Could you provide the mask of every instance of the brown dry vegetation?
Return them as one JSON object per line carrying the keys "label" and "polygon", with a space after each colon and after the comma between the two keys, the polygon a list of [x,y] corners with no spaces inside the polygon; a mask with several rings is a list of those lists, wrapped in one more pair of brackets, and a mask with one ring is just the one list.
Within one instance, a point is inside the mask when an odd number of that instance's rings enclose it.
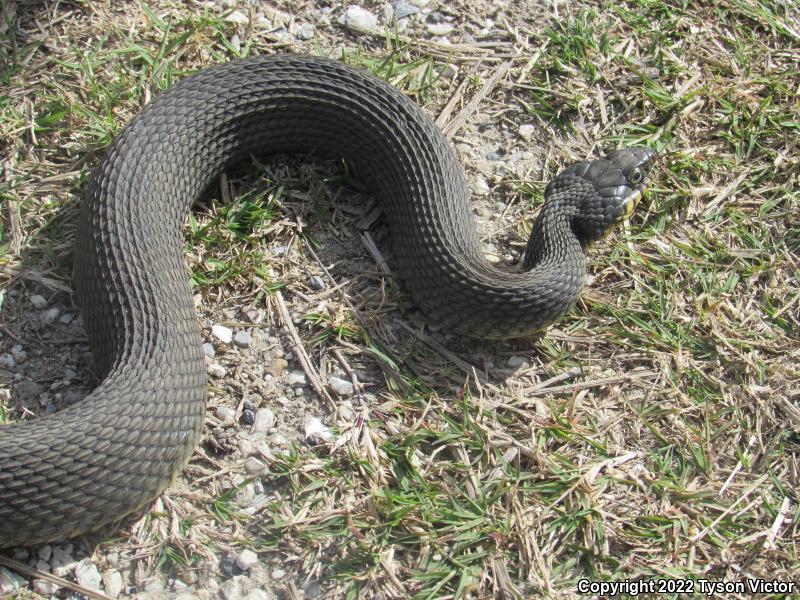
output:
{"label": "brown dry vegetation", "polygon": [[[335,23],[345,4],[335,3],[329,25],[318,24],[315,39],[301,43],[277,34],[309,20],[313,4],[280,2],[240,6],[251,25],[234,25],[220,11],[168,2],[0,2],[0,195],[2,202],[0,353],[23,339],[33,360],[19,371],[29,380],[85,350],[82,339],[53,347],[54,332],[36,330],[27,299],[34,292],[70,307],[70,261],[76,201],[89,170],[119,130],[150,98],[193,70],[246,54],[292,51],[340,56],[386,77],[427,108],[458,146],[471,181],[482,173],[493,193],[475,201],[490,252],[516,257],[542,196],[543,183],[565,163],[621,145],[646,143],[663,154],[654,188],[624,229],[591,251],[591,284],[578,305],[539,341],[481,344],[430,329],[399,286],[361,246],[362,201],[330,164],[309,169],[287,160],[229,175],[237,199],[200,208],[187,230],[189,261],[203,324],[243,321],[242,309],[264,308],[270,317],[260,326],[274,341],[260,356],[227,355],[230,379],[213,381],[205,441],[182,478],[144,518],[91,543],[91,558],[102,568],[117,553],[130,586],[178,577],[202,589],[207,578],[223,578],[218,559],[247,546],[259,552],[265,569],[256,586],[292,598],[315,586],[324,597],[445,598],[573,596],[579,579],[615,581],[678,578],[742,581],[750,577],[797,581],[800,570],[800,367],[800,203],[798,195],[800,112],[800,27],[797,4],[731,0],[708,3],[638,1],[601,3],[433,3],[472,39],[450,48],[409,35],[357,36]],[[308,373],[324,385],[331,370],[348,369],[363,388],[343,415],[313,393],[278,407],[270,393],[255,396],[275,411],[292,448],[270,455],[264,503],[254,516],[242,513],[242,457],[212,413],[217,404],[241,408],[242,395],[258,383],[257,364],[275,357],[275,346],[309,357]],[[301,413],[328,415],[339,442],[309,447],[301,438]],[[0,421],[24,419],[13,372],[0,368]],[[334,293],[316,294],[305,283],[317,273]],[[273,28],[255,26],[256,10],[272,14]],[[299,336],[293,339],[279,313],[282,302]],[[521,124],[534,125],[531,143],[517,135]],[[491,15],[496,27],[481,38],[480,23]],[[450,63],[458,68],[453,78],[437,76]],[[277,395],[289,389],[279,381],[270,384]],[[273,7],[295,18],[282,24]],[[288,575],[273,581],[275,567]]]}

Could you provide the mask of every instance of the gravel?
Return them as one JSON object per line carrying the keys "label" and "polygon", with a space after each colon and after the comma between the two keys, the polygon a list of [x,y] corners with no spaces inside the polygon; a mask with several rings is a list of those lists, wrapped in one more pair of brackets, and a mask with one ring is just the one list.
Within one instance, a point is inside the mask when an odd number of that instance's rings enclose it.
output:
{"label": "gravel", "polygon": [[250,348],[252,341],[252,336],[249,330],[239,330],[233,338],[233,343],[237,346],[244,349]]}
{"label": "gravel", "polygon": [[275,416],[272,410],[268,408],[259,408],[256,412],[254,422],[251,431],[253,434],[262,433],[266,433],[267,431],[275,426]]}
{"label": "gravel", "polygon": [[256,553],[248,549],[243,549],[237,556],[235,560],[235,564],[243,571],[247,571],[254,565],[258,563],[258,557]]}
{"label": "gravel", "polygon": [[261,475],[265,473],[267,469],[266,464],[257,458],[255,457],[248,457],[244,463],[244,468],[247,473],[252,476],[257,476]]}
{"label": "gravel", "polygon": [[290,372],[286,378],[287,384],[292,385],[303,385],[307,384],[307,378],[305,372],[300,370],[295,370]]}
{"label": "gravel", "polygon": [[37,309],[44,309],[47,305],[47,300],[42,296],[37,294],[31,296],[30,301],[33,307]]}
{"label": "gravel", "polygon": [[211,331],[213,336],[215,337],[225,344],[230,344],[233,339],[233,331],[229,328],[225,326],[221,325],[213,325]]}
{"label": "gravel", "polygon": [[355,390],[352,382],[336,377],[330,377],[329,382],[329,388],[336,394],[340,396],[351,396]]}
{"label": "gravel", "polygon": [[98,591],[102,590],[102,577],[99,571],[89,558],[85,558],[79,562],[75,568],[75,576],[78,583],[83,586]]}
{"label": "gravel", "polygon": [[356,33],[369,33],[378,31],[378,17],[369,11],[356,5],[350,5],[345,12],[343,20],[345,26],[352,31]]}
{"label": "gravel", "polygon": [[121,573],[115,569],[109,569],[103,573],[102,579],[106,595],[115,598],[121,594],[123,587],[123,581]]}

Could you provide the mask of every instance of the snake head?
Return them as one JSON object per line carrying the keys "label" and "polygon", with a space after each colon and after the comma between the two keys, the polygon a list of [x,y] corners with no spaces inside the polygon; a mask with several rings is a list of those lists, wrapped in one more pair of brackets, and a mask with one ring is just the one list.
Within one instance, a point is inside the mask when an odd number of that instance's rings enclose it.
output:
{"label": "snake head", "polygon": [[652,168],[656,155],[655,151],[645,147],[633,147],[611,151],[604,158],[576,163],[570,166],[552,181],[550,185],[575,189],[576,212],[572,219],[572,229],[584,246],[604,237],[618,224],[630,216],[652,178]]}

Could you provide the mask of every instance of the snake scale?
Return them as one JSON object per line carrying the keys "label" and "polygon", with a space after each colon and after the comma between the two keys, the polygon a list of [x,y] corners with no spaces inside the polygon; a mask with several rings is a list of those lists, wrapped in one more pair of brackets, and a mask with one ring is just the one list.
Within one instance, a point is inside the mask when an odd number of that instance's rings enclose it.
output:
{"label": "snake scale", "polygon": [[204,418],[206,378],[201,338],[184,265],[182,229],[186,214],[195,199],[226,168],[251,156],[303,153],[343,159],[379,198],[390,227],[398,271],[417,305],[446,330],[477,337],[507,338],[529,335],[553,322],[575,302],[584,281],[586,247],[630,213],[649,180],[653,152],[645,148],[617,149],[602,159],[574,164],[548,184],[545,203],[534,224],[522,270],[506,269],[486,261],[474,227],[464,173],[450,144],[418,106],[382,80],[346,64],[319,58],[281,56],[251,58],[209,68],[181,81],[149,104],[122,132],[100,162],[84,193],[74,256],[74,284],[101,383],[86,399],[51,416],[0,427],[0,548],[62,540],[103,526],[143,507],[172,482],[198,443]]}

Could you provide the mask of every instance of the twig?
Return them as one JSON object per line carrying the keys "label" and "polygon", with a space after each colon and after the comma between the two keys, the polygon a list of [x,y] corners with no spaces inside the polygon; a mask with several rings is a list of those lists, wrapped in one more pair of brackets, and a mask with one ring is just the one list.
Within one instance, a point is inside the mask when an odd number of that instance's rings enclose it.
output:
{"label": "twig", "polygon": [[464,124],[487,95],[495,88],[498,83],[506,74],[512,65],[512,61],[506,61],[497,67],[493,74],[454,119],[447,125],[443,129],[443,133],[447,138],[451,138]]}
{"label": "twig", "polygon": [[44,580],[82,595],[99,600],[112,600],[110,597],[98,591],[83,586],[47,572],[31,567],[23,563],[7,557],[0,555],[0,563],[12,569],[29,577]]}
{"label": "twig", "polygon": [[304,371],[310,379],[312,385],[317,393],[328,402],[331,409],[335,409],[336,405],[334,401],[323,386],[321,379],[304,347],[301,339],[294,325],[287,307],[280,291],[278,289],[274,294],[280,317],[283,323],[290,335],[292,348],[299,360]]}

